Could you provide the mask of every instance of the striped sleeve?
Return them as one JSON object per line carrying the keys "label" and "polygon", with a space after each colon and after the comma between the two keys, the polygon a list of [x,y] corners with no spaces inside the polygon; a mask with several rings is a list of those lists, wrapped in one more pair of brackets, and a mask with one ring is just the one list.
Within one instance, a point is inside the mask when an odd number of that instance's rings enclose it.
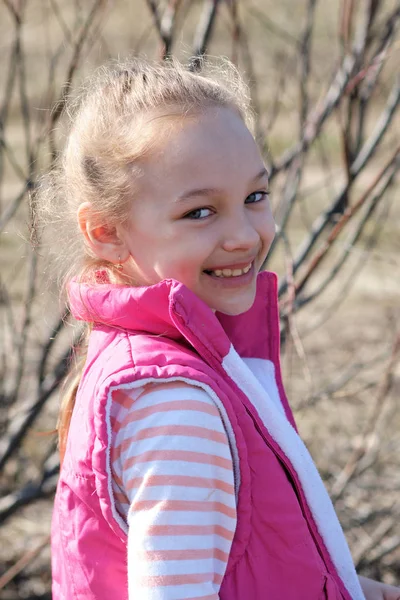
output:
{"label": "striped sleeve", "polygon": [[236,524],[236,507],[232,458],[227,435],[219,411],[210,396],[202,389],[179,382],[149,385],[139,390],[118,389],[113,395],[113,433],[112,464],[114,493],[122,514],[126,516],[128,524],[128,572],[129,598],[137,600],[217,600],[222,579],[225,572]]}

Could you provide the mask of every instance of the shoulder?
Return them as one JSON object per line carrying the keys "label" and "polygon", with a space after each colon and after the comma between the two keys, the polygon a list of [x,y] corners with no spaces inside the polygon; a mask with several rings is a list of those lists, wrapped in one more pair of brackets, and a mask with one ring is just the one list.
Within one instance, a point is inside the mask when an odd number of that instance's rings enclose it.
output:
{"label": "shoulder", "polygon": [[182,468],[182,462],[193,465],[193,463],[204,465],[200,468],[208,472],[216,468],[232,471],[232,459],[229,438],[221,414],[209,394],[199,387],[179,382],[149,384],[133,391],[119,389],[115,397],[116,404],[112,416],[112,433],[113,441],[111,454],[115,470],[129,475],[129,469],[134,465],[151,462],[155,469],[154,463],[176,462]]}
{"label": "shoulder", "polygon": [[117,388],[112,391],[113,413],[121,427],[131,422],[146,424],[159,421],[179,423],[202,423],[206,421],[216,429],[222,420],[218,407],[208,391],[197,385],[181,381],[172,381],[168,382],[153,382],[145,385],[129,384]]}
{"label": "shoulder", "polygon": [[140,398],[143,403],[148,403],[172,401],[178,401],[182,404],[186,399],[188,408],[192,404],[201,403],[209,406],[212,410],[216,408],[209,392],[205,390],[194,382],[181,381],[175,380],[176,381],[156,382],[151,383],[144,386]]}
{"label": "shoulder", "polygon": [[230,440],[225,421],[212,397],[203,388],[183,382],[157,382],[138,388],[120,388],[113,393],[113,403],[111,409],[111,418],[114,447],[127,448],[133,444],[138,448],[148,450],[155,447],[169,445],[175,449],[181,448],[211,452],[230,459]]}

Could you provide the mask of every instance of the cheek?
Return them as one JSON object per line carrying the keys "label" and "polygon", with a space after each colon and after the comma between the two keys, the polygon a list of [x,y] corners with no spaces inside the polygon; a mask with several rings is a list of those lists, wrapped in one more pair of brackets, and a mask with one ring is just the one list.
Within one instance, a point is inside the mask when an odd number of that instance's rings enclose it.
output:
{"label": "cheek", "polygon": [[183,244],[176,242],[159,247],[155,262],[157,271],[164,277],[171,277],[187,283],[197,281],[204,259],[199,250],[189,243]]}
{"label": "cheek", "polygon": [[271,211],[270,210],[263,223],[262,234],[261,234],[266,244],[270,245],[275,237],[276,232],[276,228],[274,219]]}

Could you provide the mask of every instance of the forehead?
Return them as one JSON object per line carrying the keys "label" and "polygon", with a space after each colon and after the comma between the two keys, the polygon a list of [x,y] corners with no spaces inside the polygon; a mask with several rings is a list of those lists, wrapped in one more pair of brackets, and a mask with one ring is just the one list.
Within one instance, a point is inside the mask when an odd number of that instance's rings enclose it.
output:
{"label": "forehead", "polygon": [[190,115],[186,117],[162,118],[159,122],[160,127],[153,121],[155,136],[159,131],[159,136],[151,152],[142,164],[142,173],[141,184],[149,189],[162,185],[165,192],[180,193],[184,187],[208,186],[206,187],[237,186],[243,181],[247,184],[263,166],[263,162],[254,139],[241,118],[232,110],[225,108],[213,108],[205,111],[199,115]]}

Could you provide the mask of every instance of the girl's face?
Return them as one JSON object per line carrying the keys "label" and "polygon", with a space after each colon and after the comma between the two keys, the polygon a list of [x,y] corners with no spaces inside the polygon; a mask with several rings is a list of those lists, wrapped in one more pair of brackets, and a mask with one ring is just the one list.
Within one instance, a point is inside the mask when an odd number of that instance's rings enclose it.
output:
{"label": "girl's face", "polygon": [[256,276],[268,252],[275,233],[275,227],[269,204],[267,173],[255,141],[239,116],[229,109],[209,109],[199,116],[172,121],[170,132],[157,143],[157,148],[143,164],[138,193],[133,202],[130,219],[124,233],[124,241],[131,258],[124,264],[124,269],[138,285],[150,285],[171,277],[184,284],[213,309],[231,315],[239,314],[249,309],[254,302],[256,289]]}

